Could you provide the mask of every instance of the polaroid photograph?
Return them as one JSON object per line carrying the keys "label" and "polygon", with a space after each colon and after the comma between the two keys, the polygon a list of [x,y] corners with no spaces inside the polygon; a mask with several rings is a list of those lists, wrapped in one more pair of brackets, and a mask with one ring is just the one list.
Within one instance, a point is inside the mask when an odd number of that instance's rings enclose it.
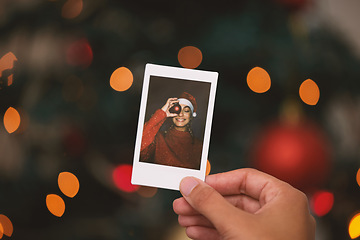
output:
{"label": "polaroid photograph", "polygon": [[206,71],[166,66],[147,64],[145,70],[135,147],[132,178],[132,184],[176,190],[179,190],[180,181],[187,176],[192,176],[204,180],[205,178],[213,114],[218,73]]}

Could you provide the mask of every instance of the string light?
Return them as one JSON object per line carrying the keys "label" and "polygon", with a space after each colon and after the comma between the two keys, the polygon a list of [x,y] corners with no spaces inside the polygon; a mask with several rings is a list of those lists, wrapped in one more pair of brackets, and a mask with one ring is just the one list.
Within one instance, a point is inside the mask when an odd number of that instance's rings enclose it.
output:
{"label": "string light", "polygon": [[247,76],[247,83],[250,89],[255,92],[258,93],[263,93],[269,90],[271,85],[271,80],[269,75],[267,72],[267,71],[260,67],[254,67],[254,68],[250,70]]}
{"label": "string light", "polygon": [[46,205],[49,211],[54,215],[58,217],[60,217],[64,214],[65,210],[65,203],[61,197],[55,194],[48,194],[46,198]]}
{"label": "string light", "polygon": [[196,47],[192,46],[187,46],[182,48],[181,48],[178,53],[178,60],[181,66],[185,68],[193,69],[198,67],[201,63],[203,58],[201,50]]}
{"label": "string light", "polygon": [[5,129],[9,132],[7,133],[12,133],[14,132],[19,128],[21,120],[20,115],[16,109],[12,107],[9,107],[5,113],[4,116],[4,123]]}
{"label": "string light", "polygon": [[209,175],[211,170],[211,165],[209,160],[207,160],[206,173],[206,175]]}
{"label": "string light", "polygon": [[114,90],[119,91],[125,91],[129,89],[132,85],[133,81],[133,75],[131,71],[128,68],[124,67],[120,67],[113,72],[110,78],[110,85]]}
{"label": "string light", "polygon": [[2,214],[0,214],[0,230],[3,230],[1,231],[0,232],[4,235],[11,237],[13,233],[13,225],[10,219],[6,216]]}
{"label": "string light", "polygon": [[69,172],[61,172],[58,177],[58,186],[62,193],[68,197],[72,198],[78,193],[79,189],[79,182],[77,177],[73,174]]}
{"label": "string light", "polygon": [[318,216],[321,217],[329,213],[333,206],[334,202],[334,197],[333,193],[326,191],[319,191],[315,193],[312,198],[311,204],[313,212]]}
{"label": "string light", "polygon": [[67,0],[63,6],[62,9],[62,14],[61,12],[62,17],[68,19],[72,19],[78,17],[81,13],[83,9],[83,0]]}
{"label": "string light", "polygon": [[121,190],[128,193],[135,192],[139,189],[139,186],[131,184],[132,169],[132,165],[127,164],[124,164],[117,166],[113,171],[112,175],[115,186]]}
{"label": "string light", "polygon": [[317,85],[313,80],[309,79],[306,79],[301,85],[299,89],[299,95],[303,102],[309,105],[316,105],[319,100],[320,96],[320,91]]}
{"label": "string light", "polygon": [[348,229],[349,234],[352,240],[360,236],[360,213],[356,213],[358,214],[354,215],[350,221]]}

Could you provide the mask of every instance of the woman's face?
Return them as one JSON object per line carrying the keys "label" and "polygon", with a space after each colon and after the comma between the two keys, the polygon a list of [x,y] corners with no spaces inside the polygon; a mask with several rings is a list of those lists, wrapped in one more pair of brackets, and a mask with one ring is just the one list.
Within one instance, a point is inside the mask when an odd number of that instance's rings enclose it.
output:
{"label": "woman's face", "polygon": [[172,119],[176,129],[181,131],[185,131],[187,126],[191,120],[191,110],[187,105],[181,104],[180,103],[181,108],[182,108],[180,113],[177,116]]}

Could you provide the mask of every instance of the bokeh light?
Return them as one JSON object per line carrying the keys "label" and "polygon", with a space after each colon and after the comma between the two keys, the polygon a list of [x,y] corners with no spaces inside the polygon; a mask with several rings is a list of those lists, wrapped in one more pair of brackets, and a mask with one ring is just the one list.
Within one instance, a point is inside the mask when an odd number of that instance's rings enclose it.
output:
{"label": "bokeh light", "polygon": [[67,0],[63,6],[62,9],[62,14],[61,12],[62,17],[67,19],[71,19],[75,18],[80,15],[83,9],[83,0]]}
{"label": "bokeh light", "polygon": [[137,192],[139,195],[145,198],[149,198],[153,197],[157,193],[158,189],[154,187],[140,186]]}
{"label": "bokeh light", "polygon": [[211,170],[211,165],[209,160],[207,160],[206,173],[206,175],[209,175]]}
{"label": "bokeh light", "polygon": [[4,230],[1,223],[0,224],[0,240],[3,236],[3,234]]}
{"label": "bokeh light", "polygon": [[19,112],[15,109],[11,107],[9,107],[5,113],[4,116],[4,123],[5,129],[9,132],[7,133],[12,133],[16,131],[19,128],[20,124],[21,121]]}
{"label": "bokeh light", "polygon": [[258,93],[263,93],[269,90],[271,86],[271,79],[267,71],[260,67],[254,67],[254,68],[250,70],[247,76],[247,83],[250,89],[255,92]]}
{"label": "bokeh light", "polygon": [[123,164],[118,166],[113,170],[113,171],[112,175],[115,186],[121,190],[125,192],[134,192],[138,190],[140,186],[131,184],[132,169],[132,165],[127,164]]}
{"label": "bokeh light", "polygon": [[3,234],[9,237],[11,237],[13,233],[13,225],[10,219],[6,216],[2,214],[0,214],[0,226],[1,226],[0,230],[2,230],[2,234],[1,235]]}
{"label": "bokeh light", "polygon": [[65,210],[65,203],[61,197],[55,194],[48,194],[46,198],[46,205],[49,211],[54,215],[58,217],[60,217],[64,214]]}
{"label": "bokeh light", "polygon": [[356,179],[358,185],[360,186],[360,167],[357,172]]}
{"label": "bokeh light", "polygon": [[352,239],[356,238],[360,236],[360,213],[355,214],[353,217],[350,221],[348,229],[349,234],[351,238]]}
{"label": "bokeh light", "polygon": [[80,39],[70,44],[67,49],[66,54],[67,63],[72,66],[79,66],[85,68],[89,67],[91,65],[93,58],[93,52],[91,47],[87,39]]}
{"label": "bokeh light", "polygon": [[312,197],[311,204],[312,210],[317,216],[321,217],[329,213],[332,208],[334,204],[334,197],[333,193],[326,191],[317,191]]}
{"label": "bokeh light", "polygon": [[201,50],[196,47],[192,46],[187,46],[182,48],[181,48],[178,53],[178,60],[181,66],[185,68],[193,69],[197,67],[201,64],[203,56]]}
{"label": "bokeh light", "polygon": [[11,52],[9,52],[0,58],[0,77],[2,77],[2,75],[5,70],[9,70],[13,68],[14,66],[14,62],[18,60],[17,59],[15,55]]}
{"label": "bokeh light", "polygon": [[110,85],[114,90],[119,91],[124,91],[128,90],[131,86],[133,82],[133,75],[131,71],[128,68],[124,67],[119,67],[121,68],[117,68],[112,74],[110,78]]}
{"label": "bokeh light", "polygon": [[306,79],[301,85],[299,89],[299,95],[303,102],[309,105],[316,105],[319,100],[320,96],[320,91],[317,85],[313,80],[309,79]]}
{"label": "bokeh light", "polygon": [[78,193],[79,189],[79,182],[77,177],[73,174],[69,172],[61,172],[58,177],[58,185],[62,193],[68,197],[72,198]]}

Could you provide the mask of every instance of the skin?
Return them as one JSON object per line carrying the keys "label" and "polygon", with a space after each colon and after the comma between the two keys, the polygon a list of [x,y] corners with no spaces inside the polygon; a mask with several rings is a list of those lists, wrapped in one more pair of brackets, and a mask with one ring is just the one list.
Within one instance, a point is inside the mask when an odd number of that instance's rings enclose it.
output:
{"label": "skin", "polygon": [[166,103],[162,108],[162,109],[166,114],[167,117],[171,117],[173,118],[172,120],[174,124],[174,128],[179,131],[185,131],[187,130],[187,126],[190,122],[192,119],[191,113],[191,109],[186,105],[182,104],[180,104],[181,108],[182,108],[180,114],[170,113],[169,110],[175,103],[179,103],[178,102],[177,98],[169,98]]}
{"label": "skin", "polygon": [[306,195],[288,184],[271,176],[253,169],[238,169],[238,170],[207,176],[205,182],[192,177],[187,177],[182,180],[180,184],[180,190],[183,197],[175,200],[173,204],[174,211],[179,215],[178,220],[180,225],[186,228],[186,232],[189,237],[196,240],[216,240],[220,239],[231,240],[260,240],[264,239],[269,240],[315,240],[315,221],[309,211],[308,201]]}

